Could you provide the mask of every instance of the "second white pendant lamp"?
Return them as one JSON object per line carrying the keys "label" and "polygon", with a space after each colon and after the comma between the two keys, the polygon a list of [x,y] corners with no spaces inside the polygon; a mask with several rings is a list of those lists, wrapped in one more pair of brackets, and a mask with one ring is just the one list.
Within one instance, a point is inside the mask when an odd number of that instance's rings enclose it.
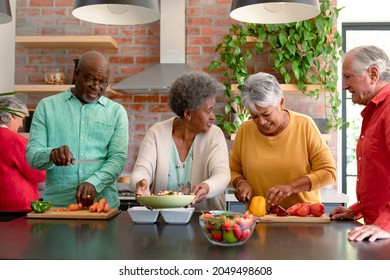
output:
{"label": "second white pendant lamp", "polygon": [[72,13],[78,19],[94,23],[114,25],[129,25],[144,24],[156,21],[160,19],[160,0],[75,0]]}
{"label": "second white pendant lamp", "polygon": [[320,12],[319,0],[287,0],[283,1],[277,0],[233,0],[230,15],[233,19],[244,22],[264,24],[274,24],[287,23],[301,21],[316,17]]}

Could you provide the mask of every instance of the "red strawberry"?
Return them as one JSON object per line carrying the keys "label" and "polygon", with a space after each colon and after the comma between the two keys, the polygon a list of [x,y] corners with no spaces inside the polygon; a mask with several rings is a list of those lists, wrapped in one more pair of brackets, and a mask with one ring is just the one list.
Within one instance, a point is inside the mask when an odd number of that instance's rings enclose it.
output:
{"label": "red strawberry", "polygon": [[222,224],[222,229],[227,232],[231,231],[233,228],[233,224],[232,220],[228,219],[226,219]]}
{"label": "red strawberry", "polygon": [[240,225],[236,224],[233,225],[233,230],[234,234],[237,238],[238,240],[241,236],[241,229]]}
{"label": "red strawberry", "polygon": [[201,215],[202,218],[206,220],[209,219],[214,218],[214,216],[210,213],[205,213]]}
{"label": "red strawberry", "polygon": [[205,228],[210,231],[214,229],[214,225],[211,223],[209,222],[211,221],[207,220],[203,223],[205,224]]}
{"label": "red strawberry", "polygon": [[211,234],[211,238],[214,240],[219,242],[222,241],[222,235],[221,231],[217,230],[212,230]]}
{"label": "red strawberry", "polygon": [[252,214],[248,212],[245,213],[241,216],[246,219],[249,218],[253,218],[253,214]]}
{"label": "red strawberry", "polygon": [[245,213],[240,220],[240,223],[238,224],[241,224],[245,226],[251,226],[254,222],[255,220],[253,215],[249,213],[250,214],[246,213]]}
{"label": "red strawberry", "polygon": [[249,238],[250,234],[250,229],[244,229],[243,231],[242,229],[241,235],[239,239],[240,240],[245,240]]}

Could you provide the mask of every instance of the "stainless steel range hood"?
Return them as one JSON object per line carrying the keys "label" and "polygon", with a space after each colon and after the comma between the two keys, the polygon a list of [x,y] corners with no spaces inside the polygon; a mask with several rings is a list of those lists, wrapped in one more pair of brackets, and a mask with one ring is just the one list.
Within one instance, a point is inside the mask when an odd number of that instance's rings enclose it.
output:
{"label": "stainless steel range hood", "polygon": [[160,9],[161,7],[160,30],[160,64],[153,66],[138,74],[136,74],[112,86],[113,90],[119,90],[131,93],[137,90],[168,90],[173,81],[184,72],[193,70],[189,65],[185,64],[185,1],[181,0],[161,0]]}

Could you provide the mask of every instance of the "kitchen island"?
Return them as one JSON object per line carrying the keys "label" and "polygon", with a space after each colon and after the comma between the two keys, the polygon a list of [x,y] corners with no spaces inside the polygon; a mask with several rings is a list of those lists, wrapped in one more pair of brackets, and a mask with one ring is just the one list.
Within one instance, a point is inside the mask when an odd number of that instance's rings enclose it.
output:
{"label": "kitchen island", "polygon": [[329,224],[309,223],[270,223],[258,224],[252,236],[245,244],[235,247],[221,247],[210,244],[202,234],[198,221],[199,212],[194,214],[189,224],[183,225],[166,224],[160,217],[156,224],[134,224],[125,210],[110,220],[71,220],[49,219],[29,219],[22,217],[6,222],[0,222],[0,259],[49,260],[74,260],[78,259],[91,260],[206,260],[210,259],[247,260],[345,260],[368,259],[390,259],[390,239],[380,240],[373,243],[365,242],[351,242],[347,240],[347,234],[357,223],[350,221],[333,221]]}

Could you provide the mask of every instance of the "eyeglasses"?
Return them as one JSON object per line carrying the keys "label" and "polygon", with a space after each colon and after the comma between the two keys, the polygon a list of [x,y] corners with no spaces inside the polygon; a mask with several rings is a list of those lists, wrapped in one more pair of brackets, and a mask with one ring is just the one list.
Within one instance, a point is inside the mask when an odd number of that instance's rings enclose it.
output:
{"label": "eyeglasses", "polygon": [[100,80],[96,79],[93,75],[89,74],[86,77],[79,69],[79,72],[84,80],[86,84],[90,85],[91,86],[95,86],[97,82],[99,84],[97,85],[101,88],[106,88],[108,85],[108,81],[106,80]]}

